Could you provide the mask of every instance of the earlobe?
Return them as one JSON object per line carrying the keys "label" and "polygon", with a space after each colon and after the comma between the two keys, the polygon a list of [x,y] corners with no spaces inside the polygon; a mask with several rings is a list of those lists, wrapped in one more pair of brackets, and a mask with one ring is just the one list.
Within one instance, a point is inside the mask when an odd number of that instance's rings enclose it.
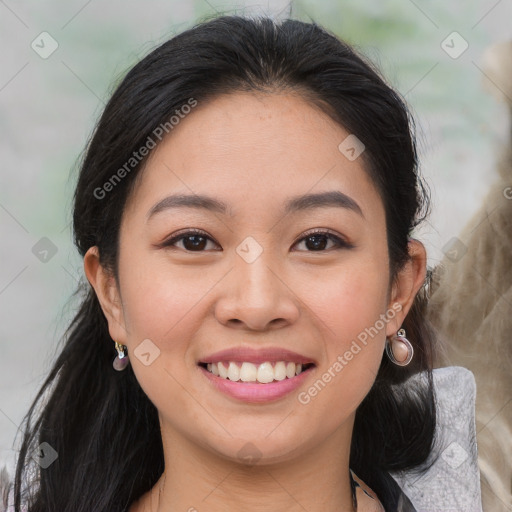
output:
{"label": "earlobe", "polygon": [[[399,272],[393,284],[389,307],[393,307],[400,310],[398,314],[387,324],[386,333],[388,337],[394,335],[401,326],[413,303],[414,299],[424,282],[426,277],[426,252],[422,243],[414,239],[410,239],[408,243],[409,259],[404,266]],[[400,308],[395,305],[400,304]]]}
{"label": "earlobe", "polygon": [[116,283],[114,276],[101,265],[97,246],[92,246],[84,256],[84,270],[87,278],[94,290],[99,301],[108,323],[110,335],[114,341],[125,344],[126,338],[126,332],[122,307]]}

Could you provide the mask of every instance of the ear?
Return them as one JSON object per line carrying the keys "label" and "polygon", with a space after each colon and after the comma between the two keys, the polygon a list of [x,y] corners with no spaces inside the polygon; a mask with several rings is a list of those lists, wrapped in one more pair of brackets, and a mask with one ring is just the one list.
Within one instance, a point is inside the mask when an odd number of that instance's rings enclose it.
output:
{"label": "ear", "polygon": [[103,311],[108,322],[110,336],[112,340],[126,345],[127,334],[122,305],[119,292],[114,276],[101,265],[97,246],[92,246],[87,252],[84,257],[84,270],[89,282],[94,289]]}
{"label": "ear", "polygon": [[417,293],[425,281],[426,275],[426,252],[422,243],[414,239],[410,239],[408,243],[408,250],[410,258],[399,272],[392,285],[389,307],[397,311],[395,317],[388,322],[386,328],[386,336],[389,337],[393,336],[401,326],[411,307]]}

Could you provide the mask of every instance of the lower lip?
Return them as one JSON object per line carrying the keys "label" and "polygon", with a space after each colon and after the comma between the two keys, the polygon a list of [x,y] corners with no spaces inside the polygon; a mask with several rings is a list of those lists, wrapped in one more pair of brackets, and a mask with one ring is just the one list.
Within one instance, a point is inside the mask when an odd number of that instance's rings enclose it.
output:
{"label": "lower lip", "polygon": [[239,381],[233,381],[219,377],[210,372],[201,366],[199,366],[203,373],[218,390],[236,399],[248,402],[257,403],[267,402],[279,399],[290,393],[296,389],[307,379],[311,372],[316,367],[311,367],[292,378],[286,378],[283,380],[265,384]]}

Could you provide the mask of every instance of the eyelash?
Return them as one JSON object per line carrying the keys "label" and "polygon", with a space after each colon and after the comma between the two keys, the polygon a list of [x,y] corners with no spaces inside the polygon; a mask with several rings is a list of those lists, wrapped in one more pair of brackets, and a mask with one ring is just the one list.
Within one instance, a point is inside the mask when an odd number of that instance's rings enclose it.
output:
{"label": "eyelash", "polygon": [[[308,252],[325,252],[334,249],[352,249],[354,246],[345,240],[337,236],[329,230],[318,228],[306,233],[300,238],[295,241],[293,245],[303,241],[309,237],[316,235],[325,235],[329,239],[336,243],[337,247],[333,248],[316,251],[305,251]],[[205,232],[198,229],[190,229],[185,232],[179,233],[161,244],[161,247],[172,247],[174,243],[190,236],[199,235],[217,243]],[[204,251],[191,251],[184,249],[187,252],[206,252]]]}

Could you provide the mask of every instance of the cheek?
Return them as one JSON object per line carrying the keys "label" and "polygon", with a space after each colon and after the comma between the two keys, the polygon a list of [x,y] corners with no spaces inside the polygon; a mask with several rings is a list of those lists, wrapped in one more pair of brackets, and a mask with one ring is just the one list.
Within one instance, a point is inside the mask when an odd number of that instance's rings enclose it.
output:
{"label": "cheek", "polygon": [[158,344],[167,343],[166,350],[179,348],[179,340],[184,339],[184,332],[189,334],[194,331],[193,321],[200,303],[214,284],[215,280],[208,272],[200,272],[196,269],[185,269],[176,267],[161,261],[157,261],[146,254],[135,253],[120,262],[120,273],[122,279],[124,319],[128,332],[129,342],[134,343],[148,337]]}
{"label": "cheek", "polygon": [[331,341],[329,345],[341,349],[361,332],[374,325],[386,308],[389,282],[385,265],[365,261],[356,255],[351,262],[336,270],[330,270],[323,279],[318,276],[311,279],[303,298],[317,315],[322,320],[328,336]]}
{"label": "cheek", "polygon": [[[201,316],[207,313],[202,309],[206,301],[202,301],[218,280],[208,276],[208,272],[200,272],[189,269],[172,270],[171,265],[155,264],[146,256],[133,253],[119,264],[123,294],[124,318],[127,331],[127,343],[130,361],[138,382],[151,401],[161,413],[177,410],[189,419],[199,414],[189,394],[182,391],[189,377],[191,358],[189,353],[190,341],[201,328]],[[141,357],[149,352],[149,357]]]}
{"label": "cheek", "polygon": [[306,394],[302,396],[302,403],[315,400],[318,406],[334,410],[331,420],[334,426],[355,410],[372,386],[378,371],[382,358],[385,339],[385,324],[381,315],[386,314],[388,286],[388,275],[387,266],[378,260],[366,261],[362,258],[354,258],[353,264],[346,266],[337,274],[338,278],[315,282],[314,293],[308,297],[308,303],[318,318],[318,326],[322,333],[325,355],[325,362],[319,370],[314,386],[305,390]]}

